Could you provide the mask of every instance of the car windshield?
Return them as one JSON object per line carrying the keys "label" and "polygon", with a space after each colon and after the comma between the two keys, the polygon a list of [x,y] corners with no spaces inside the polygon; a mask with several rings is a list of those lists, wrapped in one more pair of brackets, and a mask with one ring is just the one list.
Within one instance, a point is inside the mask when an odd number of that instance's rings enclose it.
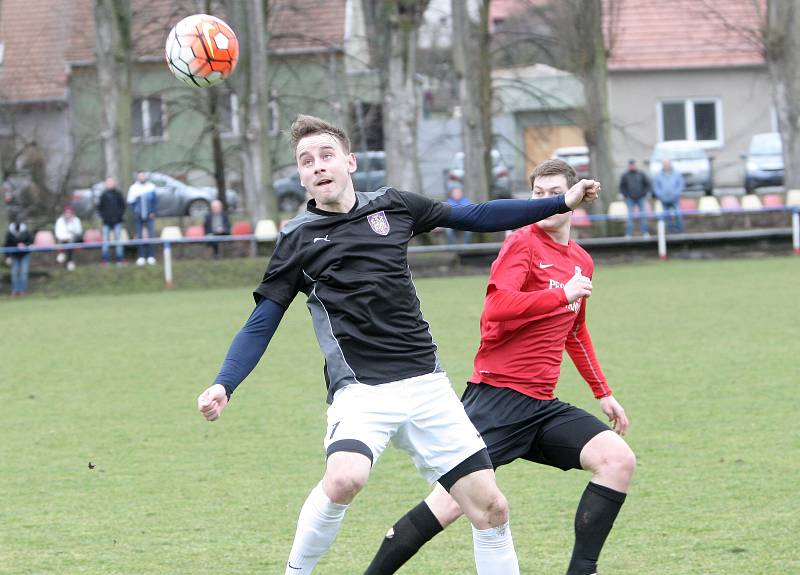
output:
{"label": "car windshield", "polygon": [[589,155],[564,155],[560,158],[571,165],[588,164],[589,162]]}
{"label": "car windshield", "polygon": [[706,154],[702,148],[686,147],[679,148],[663,147],[656,147],[654,151],[652,160],[657,161],[668,159],[672,160],[693,159],[706,159]]}
{"label": "car windshield", "polygon": [[782,155],[782,145],[779,133],[767,133],[754,135],[751,141],[749,152],[750,155]]}

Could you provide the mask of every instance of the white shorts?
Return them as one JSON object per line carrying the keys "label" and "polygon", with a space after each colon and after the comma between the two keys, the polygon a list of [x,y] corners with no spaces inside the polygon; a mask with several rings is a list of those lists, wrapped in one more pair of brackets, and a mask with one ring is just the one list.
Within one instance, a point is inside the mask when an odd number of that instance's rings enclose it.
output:
{"label": "white shorts", "polygon": [[[433,483],[470,456],[485,448],[485,444],[471,422],[445,373],[438,372],[378,385],[353,384],[337,391],[327,413],[327,429],[324,441],[326,454],[333,443],[335,451],[359,451],[357,444],[363,444],[370,450],[373,466],[391,439],[394,446],[408,452],[419,471],[429,483]],[[336,448],[349,445],[357,448]]]}

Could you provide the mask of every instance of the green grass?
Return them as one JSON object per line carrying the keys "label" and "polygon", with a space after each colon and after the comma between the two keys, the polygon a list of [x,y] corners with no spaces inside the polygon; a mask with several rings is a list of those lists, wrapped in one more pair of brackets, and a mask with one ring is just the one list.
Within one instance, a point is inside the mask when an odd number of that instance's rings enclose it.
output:
{"label": "green grass", "polygon": [[[195,397],[213,378],[230,340],[253,305],[248,288],[0,300],[0,381],[4,405],[0,444],[0,564],[1,574],[219,574],[282,573],[301,503],[322,474],[325,398],[321,358],[302,301],[293,304],[263,361],[217,423],[208,424],[195,412]],[[601,558],[603,574],[800,574],[796,537],[800,532],[798,390],[798,261],[795,257],[701,262],[675,262],[599,267],[588,312],[593,338],[608,378],[633,422],[628,438],[639,459],[634,485]],[[499,483],[510,500],[514,536],[524,574],[562,575],[571,549],[573,511],[588,476],[518,462],[499,471]],[[389,525],[429,491],[405,454],[390,448],[381,458],[366,489],[351,506],[335,544],[316,570],[321,575],[361,574]],[[471,369],[485,277],[418,280],[422,303],[452,380],[460,391]],[[408,574],[473,573],[469,526],[463,519],[434,540],[401,572]],[[559,397],[599,412],[588,390],[567,361]]]}

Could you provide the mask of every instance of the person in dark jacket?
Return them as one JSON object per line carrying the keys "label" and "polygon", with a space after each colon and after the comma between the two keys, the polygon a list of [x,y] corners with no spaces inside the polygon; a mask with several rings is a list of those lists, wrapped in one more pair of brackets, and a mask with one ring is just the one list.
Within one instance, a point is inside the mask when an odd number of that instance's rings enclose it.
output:
{"label": "person in dark jacket", "polygon": [[648,229],[647,220],[645,216],[646,207],[646,198],[650,190],[650,183],[646,175],[637,168],[635,158],[628,161],[628,169],[621,177],[619,189],[625,199],[628,209],[628,218],[625,231],[626,237],[632,237],[634,225],[634,208],[638,211],[640,232],[642,237],[649,238],[650,235]]}
{"label": "person in dark jacket", "polygon": [[20,217],[16,217],[9,225],[4,244],[6,248],[20,248],[22,251],[10,254],[11,266],[12,297],[21,296],[27,292],[30,253],[26,248],[33,243],[33,237],[27,226]]}
{"label": "person in dark jacket", "polygon": [[[125,199],[116,184],[114,178],[108,177],[105,181],[105,187],[100,197],[97,210],[102,222],[102,253],[103,265],[108,265],[110,260],[109,236],[112,231],[116,242],[121,241],[122,224],[126,208]],[[118,266],[124,265],[124,249],[121,244],[116,246],[116,261]]]}
{"label": "person in dark jacket", "polygon": [[[222,202],[216,198],[210,205],[210,210],[205,219],[204,225],[205,235],[215,235],[224,236],[230,234],[231,228],[228,216],[224,211]],[[213,256],[215,259],[219,257],[219,242],[210,242],[213,252]]]}

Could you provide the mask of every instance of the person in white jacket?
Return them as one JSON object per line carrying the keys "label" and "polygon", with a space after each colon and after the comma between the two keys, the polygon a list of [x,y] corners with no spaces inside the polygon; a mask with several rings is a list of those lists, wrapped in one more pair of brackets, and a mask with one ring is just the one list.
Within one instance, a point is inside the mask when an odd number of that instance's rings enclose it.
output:
{"label": "person in white jacket", "polygon": [[[62,215],[56,220],[54,234],[57,242],[66,244],[77,243],[81,242],[83,237],[83,231],[80,219],[76,216],[72,207],[68,205],[64,209]],[[67,249],[58,253],[57,260],[60,264],[66,262],[66,268],[70,271],[75,270],[75,264],[73,260],[73,249]]]}

